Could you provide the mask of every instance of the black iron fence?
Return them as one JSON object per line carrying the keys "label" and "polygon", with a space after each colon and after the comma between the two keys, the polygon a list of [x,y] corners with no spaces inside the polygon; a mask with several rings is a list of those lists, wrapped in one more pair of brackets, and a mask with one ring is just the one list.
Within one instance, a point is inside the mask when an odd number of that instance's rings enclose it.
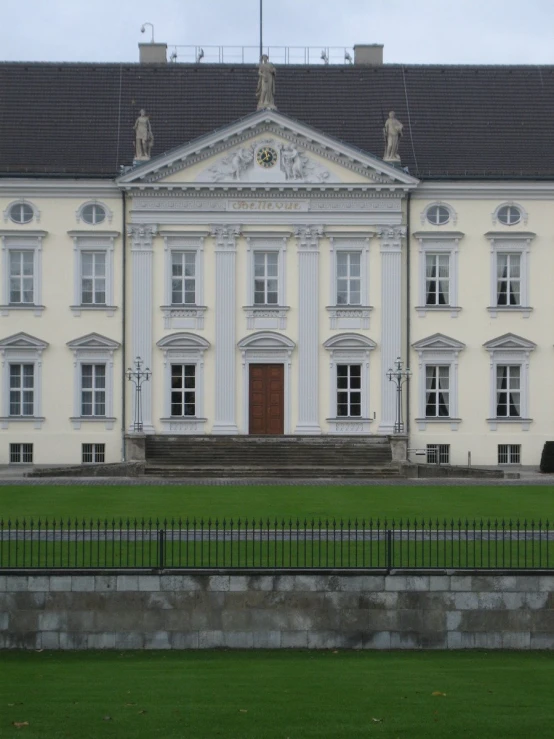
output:
{"label": "black iron fence", "polygon": [[147,569],[202,568],[354,569],[445,569],[547,569],[554,565],[554,532],[549,521],[491,521],[402,519],[398,520],[365,519],[343,520],[287,519],[180,519],[162,520],[121,518],[108,520],[60,519],[0,520],[0,569],[23,568],[143,568]]}

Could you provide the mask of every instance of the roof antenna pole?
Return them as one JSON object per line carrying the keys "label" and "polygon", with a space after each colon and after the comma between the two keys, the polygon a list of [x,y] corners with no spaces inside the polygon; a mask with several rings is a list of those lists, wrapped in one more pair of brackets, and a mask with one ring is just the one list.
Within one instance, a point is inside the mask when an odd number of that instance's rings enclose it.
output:
{"label": "roof antenna pole", "polygon": [[260,0],[259,7],[259,16],[260,20],[259,22],[260,42],[260,61],[263,54],[263,0]]}

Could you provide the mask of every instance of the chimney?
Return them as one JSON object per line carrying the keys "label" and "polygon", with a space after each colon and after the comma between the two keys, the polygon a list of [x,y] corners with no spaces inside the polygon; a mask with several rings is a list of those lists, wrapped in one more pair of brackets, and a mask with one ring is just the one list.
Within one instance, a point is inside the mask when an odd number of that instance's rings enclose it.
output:
{"label": "chimney", "polygon": [[167,63],[167,44],[151,42],[152,43],[139,43],[139,60],[141,64],[163,64]]}
{"label": "chimney", "polygon": [[383,44],[361,44],[357,45],[354,45],[354,65],[379,66],[383,65]]}

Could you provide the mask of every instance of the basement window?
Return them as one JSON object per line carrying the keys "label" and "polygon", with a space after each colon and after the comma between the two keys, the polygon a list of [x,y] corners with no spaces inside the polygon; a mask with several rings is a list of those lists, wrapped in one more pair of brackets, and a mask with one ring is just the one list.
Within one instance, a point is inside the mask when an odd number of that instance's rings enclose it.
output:
{"label": "basement window", "polygon": [[442,464],[450,464],[450,444],[428,444],[426,449],[427,453],[427,463],[440,465]]}
{"label": "basement window", "polygon": [[105,444],[93,443],[82,444],[82,464],[101,463],[105,463]]}

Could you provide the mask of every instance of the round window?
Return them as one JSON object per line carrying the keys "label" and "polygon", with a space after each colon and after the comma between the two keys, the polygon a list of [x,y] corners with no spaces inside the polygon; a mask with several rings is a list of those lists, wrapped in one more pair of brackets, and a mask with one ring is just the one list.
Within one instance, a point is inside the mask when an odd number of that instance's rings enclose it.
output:
{"label": "round window", "polygon": [[427,211],[427,218],[428,222],[434,225],[443,225],[447,223],[450,219],[450,213],[449,209],[444,206],[440,205],[435,205],[429,207]]}
{"label": "round window", "polygon": [[9,213],[11,220],[16,223],[21,224],[25,224],[31,222],[34,216],[34,210],[29,204],[25,203],[17,203],[12,206]]}
{"label": "round window", "polygon": [[521,211],[516,206],[510,205],[503,206],[498,210],[497,217],[499,222],[505,225],[514,225],[520,222],[521,218]]}
{"label": "round window", "polygon": [[101,223],[105,220],[106,216],[106,212],[103,206],[96,204],[90,204],[83,207],[81,215],[83,221],[88,224],[93,225]]}

